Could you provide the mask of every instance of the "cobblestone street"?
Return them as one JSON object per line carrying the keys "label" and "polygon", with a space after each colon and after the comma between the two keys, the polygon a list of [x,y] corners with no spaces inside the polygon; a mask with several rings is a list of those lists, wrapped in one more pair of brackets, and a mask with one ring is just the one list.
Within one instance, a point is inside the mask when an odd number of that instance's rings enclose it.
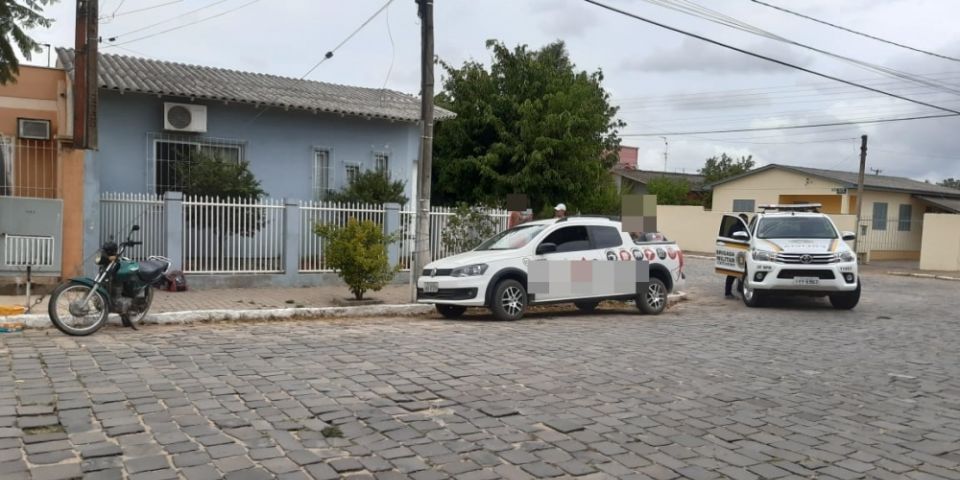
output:
{"label": "cobblestone street", "polygon": [[749,310],[741,302],[721,299],[722,279],[712,274],[708,262],[694,261],[689,289],[693,299],[652,318],[627,310],[606,310],[594,315],[536,314],[514,323],[493,322],[485,314],[454,322],[437,318],[342,320],[145,327],[138,331],[109,327],[87,338],[71,338],[52,330],[0,335],[0,479],[120,478],[141,479],[373,478],[468,479],[569,477],[598,478],[838,478],[960,478],[960,297],[957,282],[868,275],[860,307],[850,312],[833,311],[825,300],[795,299],[777,308]]}

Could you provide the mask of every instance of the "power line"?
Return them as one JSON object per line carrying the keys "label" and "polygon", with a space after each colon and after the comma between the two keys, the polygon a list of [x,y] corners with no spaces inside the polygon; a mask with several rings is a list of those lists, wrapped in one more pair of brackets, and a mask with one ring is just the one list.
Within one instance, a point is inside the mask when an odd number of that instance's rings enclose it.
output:
{"label": "power line", "polygon": [[358,27],[332,49],[326,52],[326,54],[303,75],[301,79],[306,77],[312,73],[317,67],[333,56],[335,52],[345,44],[370,23],[375,18],[389,6],[394,0],[387,0],[387,2],[382,6]]}
{"label": "power line", "polygon": [[953,117],[960,115],[960,114],[938,114],[932,115],[882,119],[835,122],[815,124],[799,125],[791,125],[775,127],[761,127],[737,129],[712,130],[704,131],[659,132],[649,133],[623,133],[619,135],[622,137],[673,136],[684,135],[705,134],[728,133],[759,131],[770,131],[822,127],[846,125],[853,125],[896,122],[914,120]]}
{"label": "power line", "polygon": [[586,2],[622,15],[669,30],[748,55],[818,76],[860,88],[891,97],[958,115],[960,115],[960,110],[956,110],[913,99],[875,88],[809,69],[784,61],[743,49],[674,27],[669,26],[644,17],[610,6],[596,0],[583,0]]}
{"label": "power line", "polygon": [[114,18],[142,12],[147,11],[166,6],[182,2],[184,0],[172,0],[167,2],[155,5],[127,11],[118,13],[114,12],[113,14],[106,16],[101,17],[97,20],[115,19]]}
{"label": "power line", "polygon": [[230,0],[217,0],[217,1],[166,19],[160,21],[155,23],[131,30],[125,32],[120,34],[108,37],[108,40],[112,42],[118,38],[146,30],[177,20],[195,13],[229,1]]}
{"label": "power line", "polygon": [[832,27],[838,29],[861,36],[892,45],[920,53],[956,62],[960,62],[960,58],[952,57],[887,40],[876,36],[861,32],[855,30],[822,20],[772,4],[757,0],[750,0],[755,3],[769,7],[790,14]]}

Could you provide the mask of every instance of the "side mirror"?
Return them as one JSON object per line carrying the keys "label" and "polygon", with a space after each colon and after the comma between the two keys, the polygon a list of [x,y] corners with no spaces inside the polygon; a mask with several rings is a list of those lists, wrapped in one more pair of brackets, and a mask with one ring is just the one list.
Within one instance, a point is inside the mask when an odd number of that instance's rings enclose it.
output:
{"label": "side mirror", "polygon": [[744,231],[737,231],[732,234],[732,238],[742,240],[749,240],[749,237],[750,238],[748,233]]}
{"label": "side mirror", "polygon": [[138,225],[133,225],[131,231],[135,232],[140,230],[140,226]]}
{"label": "side mirror", "polygon": [[843,241],[852,241],[856,239],[856,237],[855,233],[847,231],[843,231],[841,235]]}
{"label": "side mirror", "polygon": [[557,248],[557,245],[553,243],[541,243],[536,250],[536,254],[539,255],[556,252]]}

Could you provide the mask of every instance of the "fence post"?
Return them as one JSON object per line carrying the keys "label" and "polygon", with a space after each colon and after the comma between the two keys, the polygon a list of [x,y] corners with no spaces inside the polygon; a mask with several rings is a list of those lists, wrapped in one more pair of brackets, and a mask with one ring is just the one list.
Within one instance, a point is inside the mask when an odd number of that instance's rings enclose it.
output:
{"label": "fence post", "polygon": [[185,269],[183,254],[183,196],[183,192],[173,192],[169,191],[164,193],[164,210],[163,210],[165,229],[165,236],[164,240],[165,244],[166,257],[171,261],[171,269]]}
{"label": "fence post", "polygon": [[289,199],[284,199],[284,275],[289,281],[294,282],[299,272],[300,250],[301,224],[299,205],[297,201]]}
{"label": "fence post", "polygon": [[399,235],[400,231],[400,204],[396,203],[386,203],[383,205],[384,211],[384,234],[389,236],[394,235],[395,241],[387,245],[388,260],[390,265],[395,266],[399,264],[400,258],[400,247],[403,240]]}

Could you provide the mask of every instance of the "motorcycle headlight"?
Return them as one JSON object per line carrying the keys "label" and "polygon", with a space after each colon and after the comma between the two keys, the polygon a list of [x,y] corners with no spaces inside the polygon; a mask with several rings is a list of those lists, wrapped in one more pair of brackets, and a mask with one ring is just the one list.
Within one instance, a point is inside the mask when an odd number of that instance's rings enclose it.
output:
{"label": "motorcycle headlight", "polygon": [[96,265],[101,265],[104,257],[102,250],[99,250],[96,254],[94,258],[94,260]]}
{"label": "motorcycle headlight", "polygon": [[856,257],[854,253],[848,250],[840,253],[839,256],[840,260],[844,262],[851,262],[856,260]]}
{"label": "motorcycle headlight", "polygon": [[752,257],[754,261],[764,261],[768,262],[776,260],[776,253],[771,251],[758,249],[752,251]]}
{"label": "motorcycle headlight", "polygon": [[456,277],[461,277],[476,276],[483,275],[487,268],[487,264],[475,264],[456,268],[451,271],[451,276]]}

